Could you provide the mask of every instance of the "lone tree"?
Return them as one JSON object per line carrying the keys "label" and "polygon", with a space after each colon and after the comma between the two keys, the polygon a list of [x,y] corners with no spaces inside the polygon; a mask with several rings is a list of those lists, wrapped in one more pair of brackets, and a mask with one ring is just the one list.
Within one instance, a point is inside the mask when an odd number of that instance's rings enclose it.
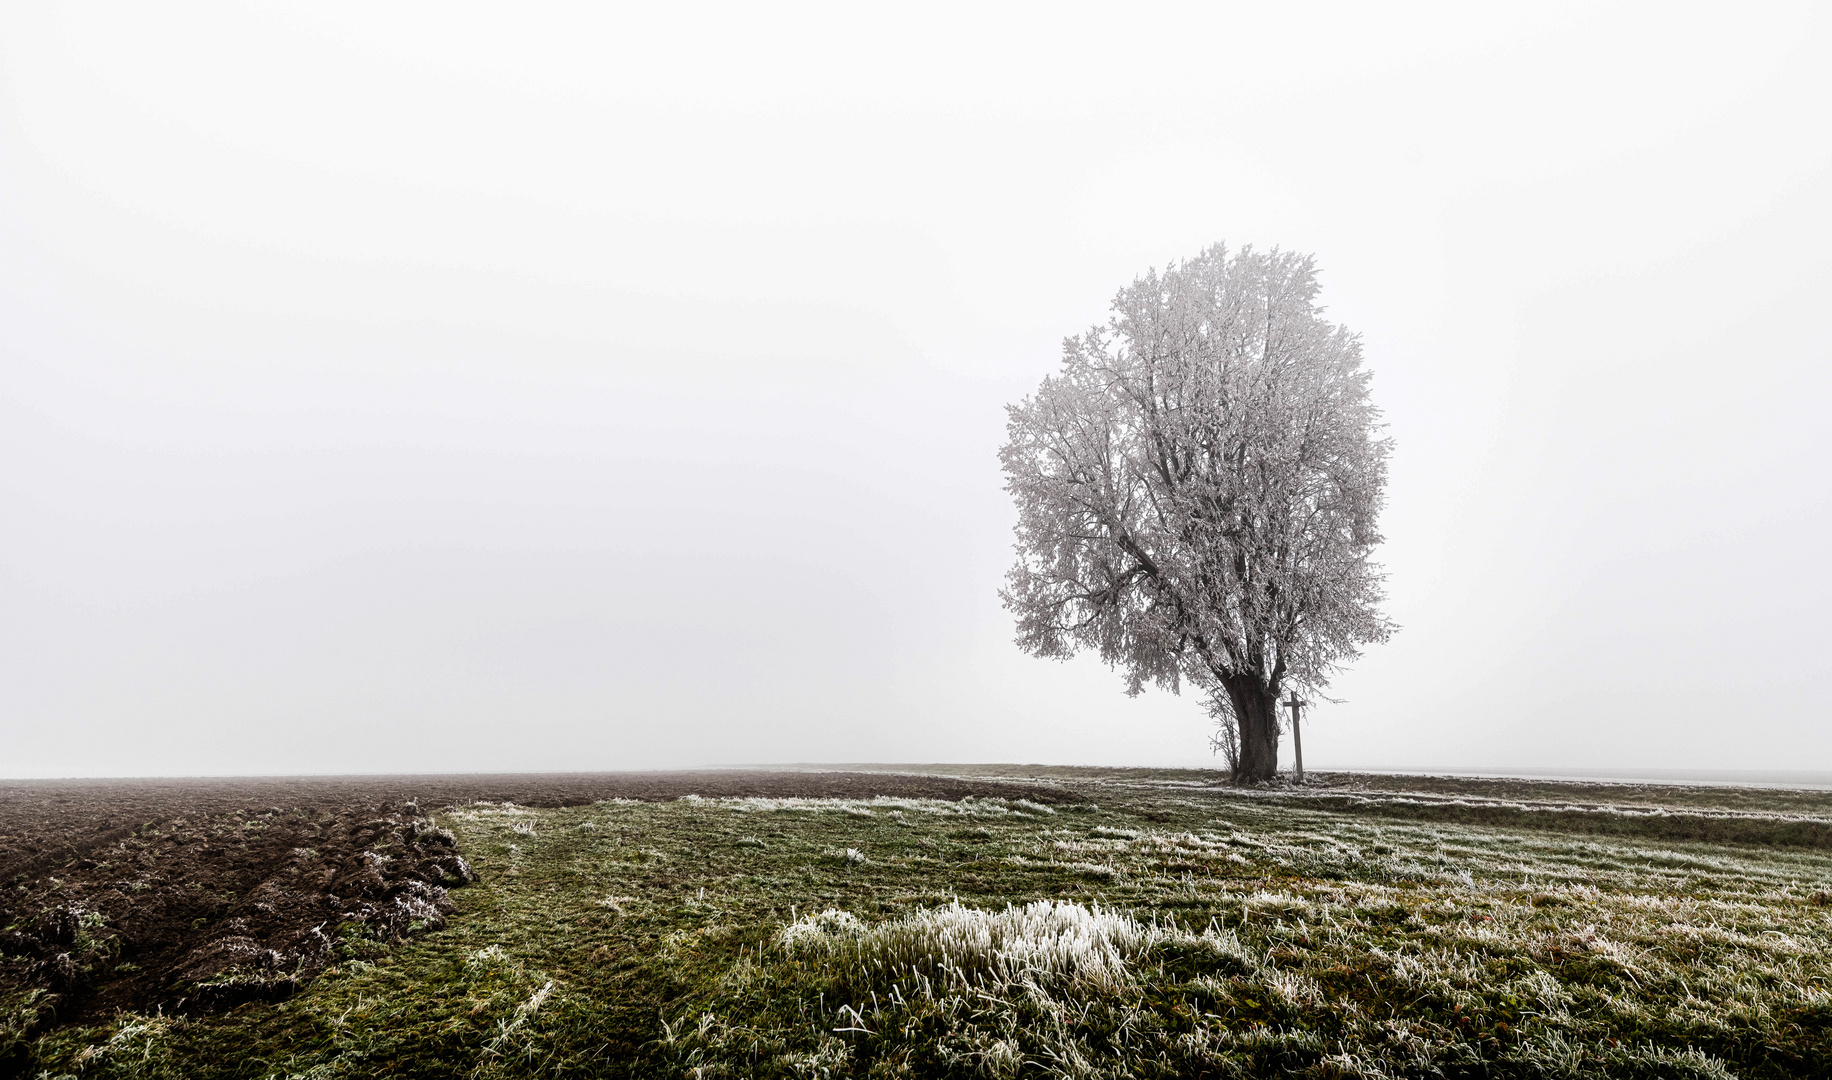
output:
{"label": "lone tree", "polygon": [[1035,656],[1062,658],[1089,648],[1125,675],[1130,695],[1153,683],[1176,693],[1184,680],[1203,690],[1236,780],[1267,780],[1276,774],[1281,690],[1319,693],[1335,670],[1394,629],[1379,612],[1384,574],[1372,561],[1391,445],[1370,395],[1358,335],[1323,318],[1313,257],[1244,247],[1232,255],[1219,243],[1186,262],[1148,273],[1117,294],[1108,325],[1065,340],[1062,370],[1009,412],[1003,471],[1019,512],[1017,558],[1000,598],[1018,619],[1017,644]]}

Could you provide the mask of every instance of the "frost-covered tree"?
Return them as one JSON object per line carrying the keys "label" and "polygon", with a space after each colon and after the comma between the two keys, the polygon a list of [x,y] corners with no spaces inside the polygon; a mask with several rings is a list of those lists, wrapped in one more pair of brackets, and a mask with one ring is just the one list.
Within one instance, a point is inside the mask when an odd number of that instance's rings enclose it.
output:
{"label": "frost-covered tree", "polygon": [[1002,466],[1018,510],[1017,561],[1000,596],[1018,620],[1018,644],[1033,655],[1062,658],[1088,648],[1124,674],[1132,695],[1149,683],[1176,692],[1185,681],[1203,690],[1236,778],[1263,781],[1276,773],[1281,691],[1320,694],[1333,671],[1394,629],[1380,613],[1383,573],[1372,561],[1391,445],[1370,394],[1358,336],[1322,317],[1314,258],[1216,245],[1190,261],[1146,274],[1116,296],[1108,324],[1065,341],[1062,369],[1010,412]]}

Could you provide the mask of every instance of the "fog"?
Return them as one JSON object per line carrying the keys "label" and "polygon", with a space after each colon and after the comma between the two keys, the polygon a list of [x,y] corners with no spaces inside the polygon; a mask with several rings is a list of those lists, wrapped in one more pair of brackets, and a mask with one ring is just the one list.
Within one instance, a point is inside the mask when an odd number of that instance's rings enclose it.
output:
{"label": "fog", "polygon": [[0,776],[644,768],[734,762],[969,761],[1213,765],[1201,701],[1152,691],[1134,700],[1096,659],[1048,662],[1020,654],[998,596],[1015,518],[996,463],[1006,416],[1133,276],[1221,240],[1316,253],[1331,315],[1359,331],[1396,447],[1381,552],[1397,634],[1342,673],[1305,730],[1307,766],[1832,770],[1826,687],[1832,328],[1832,38],[1823,6],[1540,5],[1509,13],[1459,6],[940,7],[519,7],[44,4],[0,9]]}

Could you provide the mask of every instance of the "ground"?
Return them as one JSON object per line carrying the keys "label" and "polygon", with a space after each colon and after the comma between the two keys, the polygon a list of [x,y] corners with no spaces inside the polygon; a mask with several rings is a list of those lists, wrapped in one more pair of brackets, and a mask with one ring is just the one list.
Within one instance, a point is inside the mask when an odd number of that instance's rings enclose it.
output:
{"label": "ground", "polygon": [[0,788],[5,1070],[42,1077],[637,1076],[1832,1076],[1832,792],[1327,775],[1302,787],[1234,788],[1208,772],[933,766],[887,771],[24,785]]}

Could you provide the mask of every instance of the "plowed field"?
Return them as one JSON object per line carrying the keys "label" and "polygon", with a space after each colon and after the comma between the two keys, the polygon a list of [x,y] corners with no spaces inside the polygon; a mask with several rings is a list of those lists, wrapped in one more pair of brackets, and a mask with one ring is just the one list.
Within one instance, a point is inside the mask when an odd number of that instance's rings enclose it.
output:
{"label": "plowed field", "polygon": [[453,905],[447,892],[475,878],[450,832],[435,827],[426,814],[439,808],[483,802],[552,808],[612,799],[660,801],[692,794],[708,797],[904,797],[954,799],[981,794],[1059,803],[1070,796],[1054,786],[870,773],[704,771],[664,773],[66,781],[10,781],[0,788],[0,992],[31,995],[32,1018],[21,1028],[27,1035],[120,1012],[210,1013],[247,1002],[287,997],[337,958],[373,954],[423,930],[439,928]]}

